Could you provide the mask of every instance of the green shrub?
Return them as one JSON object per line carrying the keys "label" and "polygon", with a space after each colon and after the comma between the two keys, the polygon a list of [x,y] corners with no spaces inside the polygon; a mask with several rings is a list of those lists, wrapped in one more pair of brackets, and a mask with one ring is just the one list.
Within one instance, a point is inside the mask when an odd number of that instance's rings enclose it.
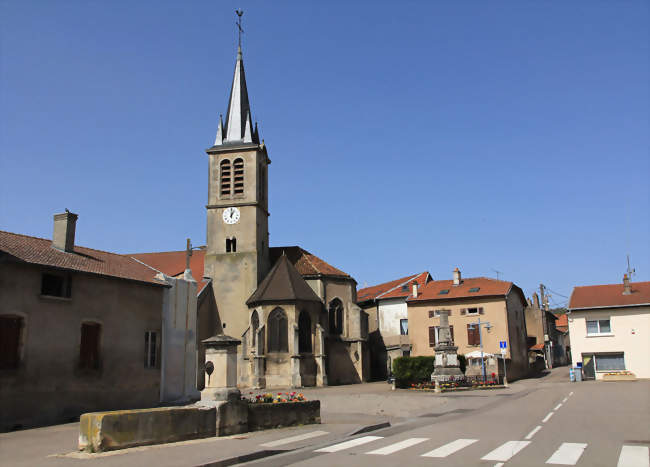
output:
{"label": "green shrub", "polygon": [[418,383],[430,381],[435,364],[435,358],[432,356],[421,356],[417,357],[398,357],[393,362],[393,374],[395,378],[396,387],[408,387],[413,383]]}
{"label": "green shrub", "polygon": [[458,357],[459,367],[463,374],[464,374],[466,369],[467,361],[466,357],[462,354],[459,354]]}

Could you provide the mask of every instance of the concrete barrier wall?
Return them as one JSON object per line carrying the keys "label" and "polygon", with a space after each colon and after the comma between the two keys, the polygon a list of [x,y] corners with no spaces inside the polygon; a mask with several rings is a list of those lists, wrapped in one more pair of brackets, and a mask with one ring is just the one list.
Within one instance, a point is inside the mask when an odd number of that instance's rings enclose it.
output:
{"label": "concrete barrier wall", "polygon": [[100,452],[144,445],[157,444],[216,436],[216,409],[200,407],[167,407],[136,410],[126,410],[107,412],[86,413],[81,416],[80,423],[79,449],[92,452]]}
{"label": "concrete barrier wall", "polygon": [[320,423],[320,401],[316,400],[312,401],[284,403],[274,403],[248,404],[248,427],[249,431],[255,431],[287,426],[302,425]]}

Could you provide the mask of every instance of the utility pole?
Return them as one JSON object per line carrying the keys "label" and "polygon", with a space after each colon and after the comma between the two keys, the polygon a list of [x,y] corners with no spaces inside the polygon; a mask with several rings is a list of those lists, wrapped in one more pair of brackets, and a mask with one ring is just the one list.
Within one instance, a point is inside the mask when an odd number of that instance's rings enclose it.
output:
{"label": "utility pole", "polygon": [[546,358],[547,368],[552,368],[552,357],[548,351],[549,347],[550,335],[548,321],[547,317],[548,307],[548,301],[547,297],[545,293],[546,288],[545,285],[540,283],[540,296],[541,302],[540,306],[542,315],[542,319],[544,346],[544,353]]}

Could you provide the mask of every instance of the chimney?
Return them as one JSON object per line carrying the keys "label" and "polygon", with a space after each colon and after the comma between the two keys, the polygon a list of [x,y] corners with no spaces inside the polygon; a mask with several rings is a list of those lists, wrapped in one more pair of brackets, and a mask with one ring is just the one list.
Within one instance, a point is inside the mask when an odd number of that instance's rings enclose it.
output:
{"label": "chimney", "polygon": [[418,294],[418,283],[415,281],[413,281],[412,284],[412,289],[413,297],[417,298]]}
{"label": "chimney", "polygon": [[461,274],[460,270],[456,267],[453,272],[453,285],[456,286],[460,285],[461,281]]}
{"label": "chimney", "polygon": [[70,212],[66,209],[66,213],[54,214],[54,228],[52,246],[57,249],[68,252],[74,252],[74,246],[76,223],[78,215]]}
{"label": "chimney", "polygon": [[540,303],[538,294],[535,292],[533,295],[533,301],[535,308],[540,308]]}
{"label": "chimney", "polygon": [[627,274],[624,274],[623,281],[624,286],[623,289],[623,295],[629,295],[632,293],[631,288],[630,282],[629,278]]}

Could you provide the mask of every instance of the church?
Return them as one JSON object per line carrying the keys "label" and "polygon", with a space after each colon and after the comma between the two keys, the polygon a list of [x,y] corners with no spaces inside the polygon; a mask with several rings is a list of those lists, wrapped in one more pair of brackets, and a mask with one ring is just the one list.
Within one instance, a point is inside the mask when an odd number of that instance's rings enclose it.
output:
{"label": "church", "polygon": [[270,247],[268,226],[269,208],[268,191],[270,159],[267,148],[252,117],[240,44],[238,51],[225,121],[220,117],[214,143],[206,152],[209,159],[209,178],[207,212],[207,245],[196,250],[135,254],[130,256],[169,276],[178,277],[184,273],[187,258],[193,277],[198,280],[197,342],[197,387],[202,390],[204,355],[199,342],[216,334],[226,334],[242,341],[238,349],[238,386],[256,388],[359,383],[369,379],[368,315],[356,305],[356,281],[349,275],[298,246]]}

